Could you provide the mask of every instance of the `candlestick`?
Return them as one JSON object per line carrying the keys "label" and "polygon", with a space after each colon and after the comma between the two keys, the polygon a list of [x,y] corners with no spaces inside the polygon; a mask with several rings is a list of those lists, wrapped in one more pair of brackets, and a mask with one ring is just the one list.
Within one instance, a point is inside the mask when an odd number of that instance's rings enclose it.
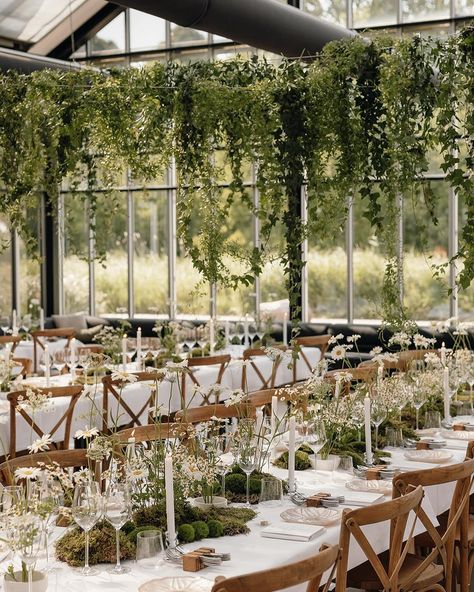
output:
{"label": "candlestick", "polygon": [[13,309],[12,314],[12,333],[15,337],[18,333],[17,322],[17,313],[16,309]]}
{"label": "candlestick", "polygon": [[173,463],[171,454],[166,454],[164,466],[165,468],[165,487],[166,505],[167,527],[167,534],[169,547],[175,548],[176,544],[175,514],[174,501],[173,474]]}
{"label": "candlestick", "polygon": [[372,445],[371,440],[371,401],[369,397],[364,397],[364,413],[365,435],[366,457],[366,465],[373,465]]}
{"label": "candlestick", "polygon": [[209,324],[210,345],[210,355],[212,356],[214,353],[214,343],[215,339],[214,330],[214,322],[212,318],[211,317]]}
{"label": "candlestick", "polygon": [[138,369],[141,370],[142,366],[142,330],[140,326],[137,330],[137,357]]}
{"label": "candlestick", "polygon": [[275,395],[272,396],[271,405],[271,436],[274,437],[276,433],[276,423],[277,415],[278,401],[278,397]]}
{"label": "candlestick", "polygon": [[10,361],[11,349],[11,345],[12,344],[8,343],[5,345],[4,354],[4,360],[7,365],[8,365]]}
{"label": "candlestick", "polygon": [[123,371],[126,372],[127,366],[127,338],[125,334],[122,339],[122,361]]}
{"label": "candlestick", "polygon": [[70,352],[70,364],[71,380],[74,381],[76,377],[76,343],[75,339],[72,339],[71,343]]}
{"label": "candlestick", "polygon": [[445,366],[444,371],[443,383],[444,385],[444,419],[450,419],[450,398],[449,375],[449,368]]}
{"label": "candlestick", "polygon": [[377,392],[380,389],[382,380],[383,380],[384,370],[383,362],[381,363],[379,363],[377,371]]}
{"label": "candlestick", "polygon": [[45,344],[44,349],[44,355],[45,373],[45,377],[46,387],[50,387],[50,358],[49,349],[47,344]]}
{"label": "candlestick", "polygon": [[442,342],[442,345],[440,349],[440,360],[442,365],[444,366],[446,363],[446,351],[445,342]]}
{"label": "candlestick", "polygon": [[244,345],[247,349],[249,346],[249,325],[248,314],[245,315],[244,326]]}
{"label": "candlestick", "polygon": [[284,313],[283,320],[283,343],[285,346],[288,345],[287,327],[287,323],[288,317],[287,313]]}
{"label": "candlestick", "polygon": [[288,459],[288,489],[290,493],[294,492],[296,488],[295,485],[295,456],[296,448],[295,450],[296,434],[296,420],[293,415],[289,420],[289,436]]}
{"label": "candlestick", "polygon": [[256,413],[256,433],[259,438],[260,435],[261,437],[264,420],[263,412],[262,408],[257,408]]}
{"label": "candlestick", "polygon": [[44,312],[43,308],[40,308],[39,313],[39,326],[40,330],[44,330]]}

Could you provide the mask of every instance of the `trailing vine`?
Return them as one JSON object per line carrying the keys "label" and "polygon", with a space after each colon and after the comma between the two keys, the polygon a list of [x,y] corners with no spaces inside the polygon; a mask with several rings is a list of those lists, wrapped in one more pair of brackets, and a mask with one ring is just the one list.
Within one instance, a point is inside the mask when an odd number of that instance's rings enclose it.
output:
{"label": "trailing vine", "polygon": [[[430,150],[439,150],[447,182],[465,203],[466,215],[458,258],[461,263],[460,287],[468,288],[474,276],[474,31],[469,27],[456,36],[436,41],[419,37],[398,40],[382,37],[369,42],[360,38],[328,44],[312,64],[283,60],[278,66],[258,59],[184,65],[159,63],[143,69],[65,72],[42,71],[23,76],[13,72],[0,75],[0,213],[6,216],[33,253],[37,247],[25,219],[25,211],[44,194],[52,211],[57,212],[62,187],[88,201],[93,221],[100,210],[115,211],[119,205],[114,191],[118,175],[127,170],[137,186],[162,175],[172,161],[176,162],[178,237],[204,281],[235,287],[240,283],[250,285],[269,257],[281,257],[294,321],[300,314],[301,245],[306,237],[331,238],[343,232],[349,198],[362,201],[366,216],[380,240],[387,262],[381,297],[383,317],[395,326],[405,323],[406,315],[401,294],[403,271],[396,240],[400,198],[417,200],[420,190],[434,225],[436,221],[434,195],[424,181]],[[262,238],[258,247],[236,243],[227,233],[227,220],[234,203],[260,217]],[[260,203],[255,204],[245,185],[244,171],[249,162],[254,164]],[[300,219],[301,186],[306,185],[309,215],[306,226]],[[277,228],[283,228],[284,240],[283,252],[276,254],[270,248]],[[106,257],[105,243],[97,235],[97,258]],[[240,273],[229,273],[229,260],[242,262]],[[221,188],[225,170],[231,177],[226,192]]]}

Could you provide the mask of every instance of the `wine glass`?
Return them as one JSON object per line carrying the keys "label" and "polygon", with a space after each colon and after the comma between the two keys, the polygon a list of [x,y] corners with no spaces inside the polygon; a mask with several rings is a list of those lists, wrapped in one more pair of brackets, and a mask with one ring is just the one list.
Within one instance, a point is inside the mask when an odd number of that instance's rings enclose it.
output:
{"label": "wine glass", "polygon": [[384,406],[378,401],[372,401],[371,410],[371,420],[375,428],[375,445],[378,449],[378,435],[379,427],[385,419],[386,415],[386,410]]}
{"label": "wine glass", "polygon": [[315,461],[315,467],[317,455],[327,442],[327,437],[324,422],[318,419],[314,419],[309,421],[308,421],[305,427],[305,441],[308,446],[313,450]]}
{"label": "wine glass", "polygon": [[[8,515],[16,513],[16,510],[24,500],[24,491],[21,485],[13,485],[11,486],[6,486],[2,489],[1,496],[1,508],[3,520],[0,522],[1,528],[0,537],[5,541],[10,549],[17,537],[17,534],[15,529],[8,519],[4,520]],[[12,563],[14,558],[14,551],[10,551],[8,556],[12,556]]]}
{"label": "wine glass", "polygon": [[0,317],[0,328],[5,336],[6,335],[10,332],[10,318],[6,316],[2,317]]}
{"label": "wine glass", "polygon": [[66,366],[66,354],[65,350],[58,350],[53,353],[53,364],[54,366],[58,371],[60,375]]}
{"label": "wine glass", "polygon": [[102,502],[97,483],[92,482],[77,484],[75,487],[72,505],[72,515],[75,522],[85,531],[85,561],[84,566],[81,571],[82,575],[87,576],[95,575],[100,571],[95,568],[89,566],[89,533],[101,516],[102,512]]}
{"label": "wine glass", "polygon": [[130,488],[127,483],[114,483],[109,486],[105,496],[104,509],[105,517],[115,529],[116,533],[116,565],[108,571],[114,574],[121,574],[128,573],[130,569],[121,565],[120,558],[120,528],[129,520],[131,507],[131,497]]}
{"label": "wine glass", "polygon": [[42,527],[40,517],[27,511],[22,516],[18,516],[17,537],[21,540],[20,557],[22,563],[26,566],[28,574],[28,592],[32,592],[33,588],[33,572],[35,563],[38,555],[44,544],[44,538],[42,535]]}
{"label": "wine glass", "polygon": [[245,507],[251,508],[249,492],[249,487],[250,475],[255,469],[257,465],[258,446],[256,439],[253,438],[249,440],[245,439],[238,444],[237,451],[237,463],[246,475],[246,500]]}
{"label": "wine glass", "polygon": [[416,414],[416,430],[420,429],[419,428],[419,411],[420,409],[423,405],[425,401],[424,402],[424,397],[422,392],[421,389],[414,389],[412,400],[413,407],[415,408]]}
{"label": "wine glass", "polygon": [[149,338],[149,350],[152,355],[154,359],[156,359],[159,353],[161,345],[161,341],[160,338],[156,337],[151,337],[153,338]]}
{"label": "wine glass", "polygon": [[36,497],[40,508],[43,508],[44,512],[43,522],[42,526],[45,544],[46,562],[46,570],[51,571],[49,564],[49,537],[52,532],[52,528],[59,514],[60,507],[64,505],[64,494],[60,484],[51,478],[45,478],[40,481],[35,482],[32,495]]}
{"label": "wine glass", "polygon": [[129,362],[131,363],[133,358],[135,355],[137,351],[137,342],[136,338],[127,338],[126,341],[126,352]]}
{"label": "wine glass", "polygon": [[256,325],[255,323],[249,323],[248,327],[249,343],[249,347],[252,347],[253,343],[254,340],[257,334],[257,330]]}

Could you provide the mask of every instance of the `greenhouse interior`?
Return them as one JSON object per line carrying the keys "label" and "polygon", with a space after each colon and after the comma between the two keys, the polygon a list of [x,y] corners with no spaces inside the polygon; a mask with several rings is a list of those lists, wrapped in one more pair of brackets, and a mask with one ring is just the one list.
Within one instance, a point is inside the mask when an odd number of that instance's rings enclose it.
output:
{"label": "greenhouse interior", "polygon": [[147,592],[345,592],[348,588],[389,592],[470,592],[474,561],[474,329],[474,0],[0,0],[0,579],[6,592],[84,591],[115,590]]}

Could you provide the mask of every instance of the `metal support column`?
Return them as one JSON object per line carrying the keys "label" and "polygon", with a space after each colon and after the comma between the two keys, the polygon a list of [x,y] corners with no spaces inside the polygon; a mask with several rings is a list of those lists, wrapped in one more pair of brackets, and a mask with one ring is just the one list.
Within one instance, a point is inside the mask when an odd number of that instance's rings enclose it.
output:
{"label": "metal support column", "polygon": [[449,302],[449,317],[458,317],[458,287],[456,282],[457,278],[457,262],[451,260],[458,253],[459,215],[459,210],[458,197],[455,191],[451,187],[449,190],[449,207],[448,222],[449,226],[448,249],[448,254],[450,261],[449,268],[449,285],[451,292]]}
{"label": "metal support column", "polygon": [[209,309],[210,313],[210,318],[215,320],[217,315],[217,284],[215,283],[211,283],[210,286],[210,305]]}
{"label": "metal support column", "polygon": [[[308,270],[307,266],[308,254],[308,238],[305,237],[301,246],[301,255],[304,265],[302,269],[301,284],[301,322],[309,322],[309,303],[308,280]],[[308,201],[307,197],[306,186],[301,186],[301,218],[303,225],[306,225],[308,220]]]}
{"label": "metal support column", "polygon": [[132,319],[135,313],[134,294],[134,269],[133,265],[134,261],[134,212],[133,193],[130,188],[132,180],[130,171],[127,171],[127,251],[128,273],[128,280],[127,284],[128,290],[128,317]]}
{"label": "metal support column", "polygon": [[353,258],[354,236],[354,203],[353,196],[349,195],[347,199],[347,213],[345,237],[346,239],[346,253],[347,275],[346,279],[347,285],[347,323],[353,323],[354,319],[354,273]]}
{"label": "metal support column", "polygon": [[[260,277],[256,275],[254,278],[254,293],[253,293],[255,308],[255,317],[258,323],[260,320],[260,305],[261,301],[260,282]],[[257,215],[252,214],[252,226],[253,244],[255,248],[260,249],[260,221]],[[259,192],[256,186],[256,181],[257,173],[255,165],[253,168],[253,182],[254,186],[253,195],[253,206],[256,211],[259,207]]]}
{"label": "metal support column", "polygon": [[[41,303],[47,317],[53,314],[61,314],[63,309],[61,296],[62,290],[62,249],[60,244],[62,239],[57,219],[46,194],[41,197],[39,228],[41,264]],[[62,206],[57,213],[59,216]]]}
{"label": "metal support column", "polygon": [[[177,313],[176,269],[177,253],[177,231],[176,208],[176,190],[173,189],[168,191],[168,245],[169,249],[168,256],[168,276],[169,298],[169,316],[170,320],[176,319]],[[176,186],[176,181],[175,164],[173,163],[168,173],[170,184],[172,187]]]}
{"label": "metal support column", "polygon": [[11,260],[12,268],[11,266],[12,298],[12,309],[19,311],[21,310],[21,301],[20,278],[20,243],[18,233],[16,229],[11,229]]}
{"label": "metal support column", "polygon": [[65,222],[64,199],[64,195],[60,193],[58,200],[58,207],[56,225],[57,223],[56,242],[56,269],[55,284],[54,288],[57,302],[57,311],[59,315],[64,314],[65,307],[64,292],[64,264],[65,242]]}

